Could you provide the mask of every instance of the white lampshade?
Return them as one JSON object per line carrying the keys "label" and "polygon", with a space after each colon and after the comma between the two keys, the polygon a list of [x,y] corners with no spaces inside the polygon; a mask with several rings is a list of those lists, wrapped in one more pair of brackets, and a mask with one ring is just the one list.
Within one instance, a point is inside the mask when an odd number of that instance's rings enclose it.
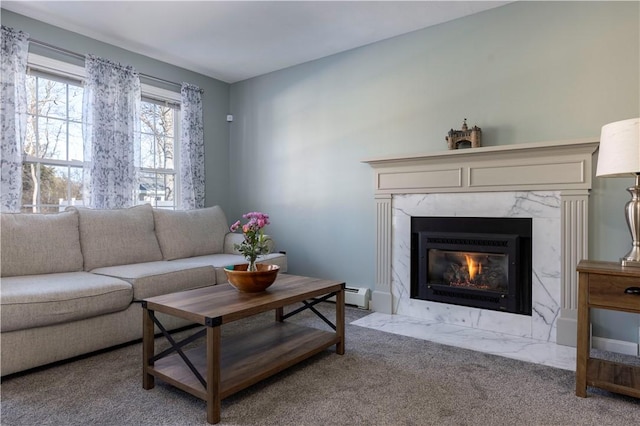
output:
{"label": "white lampshade", "polygon": [[635,175],[640,172],[640,118],[634,118],[606,124],[602,128],[599,149],[599,154],[596,173],[596,176],[619,177],[625,177],[629,175]]}

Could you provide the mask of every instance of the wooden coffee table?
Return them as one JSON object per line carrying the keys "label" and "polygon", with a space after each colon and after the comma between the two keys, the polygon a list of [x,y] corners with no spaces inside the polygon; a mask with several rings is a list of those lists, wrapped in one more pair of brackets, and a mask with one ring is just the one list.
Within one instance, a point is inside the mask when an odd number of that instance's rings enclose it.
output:
{"label": "wooden coffee table", "polygon": [[[338,354],[345,354],[344,283],[292,275],[282,274],[267,291],[260,293],[241,293],[228,283],[149,298],[143,301],[143,389],[153,389],[156,377],[207,402],[207,421],[214,424],[220,421],[220,401],[234,393],[283,370],[334,345]],[[243,334],[221,338],[221,325],[260,313],[275,309],[275,320]],[[206,327],[177,343],[156,317],[155,311],[192,321]],[[309,308],[332,328],[333,332],[288,323],[283,320]],[[335,295],[336,305],[335,324],[318,312],[314,305]],[[154,323],[171,344],[170,348],[155,355]],[[202,345],[189,349],[183,349],[186,345],[206,336]],[[285,314],[284,306],[301,303],[301,307]]]}

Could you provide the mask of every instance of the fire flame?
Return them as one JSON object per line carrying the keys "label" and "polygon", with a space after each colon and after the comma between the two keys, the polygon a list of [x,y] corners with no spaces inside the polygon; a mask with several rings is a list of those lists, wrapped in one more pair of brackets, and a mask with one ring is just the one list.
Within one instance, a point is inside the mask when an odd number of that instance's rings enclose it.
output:
{"label": "fire flame", "polygon": [[471,280],[473,280],[475,276],[482,273],[482,266],[478,260],[478,262],[474,261],[473,257],[469,255],[465,254],[465,257],[469,273],[469,276]]}

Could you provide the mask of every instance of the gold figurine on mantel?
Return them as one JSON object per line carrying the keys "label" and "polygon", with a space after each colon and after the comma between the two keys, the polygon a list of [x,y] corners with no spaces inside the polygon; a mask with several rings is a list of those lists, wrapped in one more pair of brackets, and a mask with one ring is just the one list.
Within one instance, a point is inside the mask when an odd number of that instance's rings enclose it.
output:
{"label": "gold figurine on mantel", "polygon": [[481,146],[481,128],[474,126],[469,131],[465,117],[461,130],[457,130],[451,129],[446,138],[449,150],[453,150],[461,148],[475,148]]}

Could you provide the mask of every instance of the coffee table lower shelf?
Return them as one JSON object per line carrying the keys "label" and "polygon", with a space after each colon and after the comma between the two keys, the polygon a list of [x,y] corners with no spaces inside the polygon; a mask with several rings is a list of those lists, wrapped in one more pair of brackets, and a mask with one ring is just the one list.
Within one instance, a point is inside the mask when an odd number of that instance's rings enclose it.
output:
{"label": "coffee table lower shelf", "polygon": [[[223,399],[245,388],[281,371],[338,343],[340,339],[335,333],[285,322],[274,322],[260,328],[250,330],[240,335],[222,337],[220,364],[220,385],[218,399]],[[180,389],[206,401],[208,392],[184,362],[176,353],[156,361],[154,365],[148,367],[148,373]],[[207,366],[206,343],[184,352],[203,377],[207,377]]]}

